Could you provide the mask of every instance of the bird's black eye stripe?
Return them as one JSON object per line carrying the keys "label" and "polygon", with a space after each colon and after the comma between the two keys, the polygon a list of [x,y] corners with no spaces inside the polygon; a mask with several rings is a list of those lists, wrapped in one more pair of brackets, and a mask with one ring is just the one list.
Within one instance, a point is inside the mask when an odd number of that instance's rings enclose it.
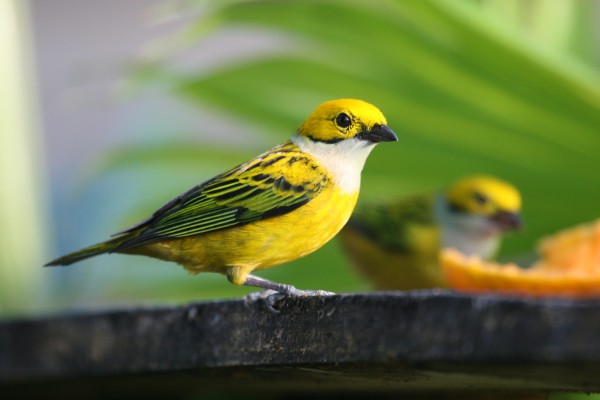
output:
{"label": "bird's black eye stripe", "polygon": [[349,127],[352,123],[352,121],[350,117],[345,113],[341,113],[339,114],[338,114],[335,120],[336,124],[341,128],[345,128]]}
{"label": "bird's black eye stripe", "polygon": [[478,204],[482,205],[486,204],[489,200],[487,197],[482,194],[478,192],[474,192],[473,195],[473,197]]}

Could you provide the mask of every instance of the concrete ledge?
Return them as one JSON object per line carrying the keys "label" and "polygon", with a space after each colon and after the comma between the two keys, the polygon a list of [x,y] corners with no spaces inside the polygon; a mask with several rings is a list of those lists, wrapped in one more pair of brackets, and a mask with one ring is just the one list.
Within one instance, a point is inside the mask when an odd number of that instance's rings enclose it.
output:
{"label": "concrete ledge", "polygon": [[584,302],[561,300],[526,300],[487,296],[464,296],[448,292],[421,291],[338,295],[333,297],[287,299],[280,304],[280,314],[271,313],[260,301],[246,303],[242,300],[205,302],[176,307],[141,308],[0,322],[0,389],[2,393],[61,394],[67,389],[76,394],[102,396],[153,393],[154,397],[172,397],[207,392],[278,394],[306,390],[324,396],[339,391],[354,393],[375,390],[380,393],[407,392],[425,395],[429,393],[475,393],[507,390],[515,394],[544,393],[557,390],[600,391],[600,301]]}

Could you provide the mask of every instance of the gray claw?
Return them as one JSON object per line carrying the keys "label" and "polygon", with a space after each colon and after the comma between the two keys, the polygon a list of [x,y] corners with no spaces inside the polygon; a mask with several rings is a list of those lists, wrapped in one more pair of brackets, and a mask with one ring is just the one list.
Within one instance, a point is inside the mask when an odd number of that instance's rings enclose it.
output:
{"label": "gray claw", "polygon": [[248,293],[244,298],[244,300],[248,301],[252,301],[263,300],[273,294],[280,293],[272,289],[267,289],[265,290]]}
{"label": "gray claw", "polygon": [[244,298],[245,304],[248,309],[250,302],[255,302],[260,301],[264,303],[268,310],[274,313],[277,313],[281,312],[274,307],[278,302],[287,296],[287,295],[271,289],[266,289],[268,290],[264,290],[247,294]]}

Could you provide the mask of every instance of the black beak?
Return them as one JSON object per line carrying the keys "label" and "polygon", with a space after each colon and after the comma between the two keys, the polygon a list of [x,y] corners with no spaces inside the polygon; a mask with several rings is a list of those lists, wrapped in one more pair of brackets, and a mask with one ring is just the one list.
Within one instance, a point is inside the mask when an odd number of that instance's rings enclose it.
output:
{"label": "black beak", "polygon": [[374,143],[392,141],[396,141],[399,139],[396,135],[388,126],[384,125],[376,124],[369,130],[364,131],[359,133],[357,136],[360,139],[372,142]]}
{"label": "black beak", "polygon": [[520,214],[516,213],[508,212],[504,211],[500,211],[491,217],[491,220],[495,222],[498,227],[504,231],[517,230],[521,228],[522,224],[522,220]]}

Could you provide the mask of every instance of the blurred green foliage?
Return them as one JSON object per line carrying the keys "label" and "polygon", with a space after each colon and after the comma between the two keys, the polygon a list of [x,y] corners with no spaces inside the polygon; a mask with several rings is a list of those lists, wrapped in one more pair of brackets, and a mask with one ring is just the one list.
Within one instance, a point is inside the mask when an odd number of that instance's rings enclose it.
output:
{"label": "blurred green foliage", "polygon": [[[163,57],[139,65],[131,80],[138,90],[160,90],[198,108],[227,112],[248,133],[245,141],[215,148],[213,140],[156,147],[142,143],[107,156],[80,187],[79,202],[84,203],[98,186],[115,191],[114,177],[131,173],[137,189],[125,188],[116,197],[103,201],[96,226],[87,228],[97,240],[148,215],[161,204],[184,190],[287,139],[303,119],[322,101],[344,97],[361,98],[380,107],[401,141],[376,148],[364,169],[361,201],[440,189],[456,178],[473,173],[490,173],[512,182],[523,192],[525,230],[506,239],[502,256],[508,258],[533,251],[537,239],[558,229],[596,218],[599,214],[600,92],[594,25],[594,1],[432,0],[314,0],[256,1],[191,1],[182,12],[203,12],[171,41]],[[127,261],[116,255],[109,261],[88,261],[88,265],[106,263],[102,268],[77,267],[99,298],[86,291],[86,301],[127,301],[134,299],[182,301],[209,297],[240,296],[248,289],[233,287],[221,276],[188,277],[178,267],[147,259]],[[263,276],[302,288],[341,291],[365,290],[369,286],[350,268],[335,239],[318,252],[283,267],[261,272]],[[201,71],[180,69],[169,62],[176,50],[193,53],[195,44],[212,41],[217,34],[232,30],[258,31],[280,38],[287,46],[266,54],[238,58]]]}

